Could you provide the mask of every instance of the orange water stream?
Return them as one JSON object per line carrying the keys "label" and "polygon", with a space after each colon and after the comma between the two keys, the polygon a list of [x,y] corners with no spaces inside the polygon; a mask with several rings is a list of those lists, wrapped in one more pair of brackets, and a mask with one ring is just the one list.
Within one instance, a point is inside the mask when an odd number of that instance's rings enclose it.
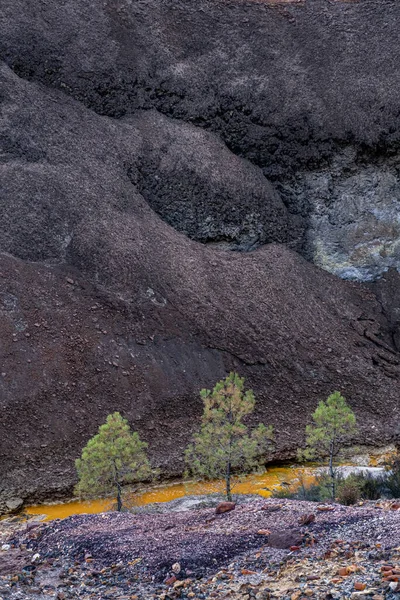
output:
{"label": "orange water stream", "polygon": [[[249,475],[236,483],[233,489],[233,493],[248,494],[258,494],[264,497],[269,497],[274,489],[278,488],[283,484],[296,484],[300,473],[304,472],[307,482],[313,481],[315,471],[311,468],[302,468],[295,466],[288,466],[284,467],[271,467],[264,473],[260,475]],[[198,495],[219,492],[223,491],[223,482],[176,482],[148,488],[127,497],[126,503],[133,506],[141,506],[156,502],[167,502],[188,495]],[[24,512],[33,515],[37,514],[46,515],[46,521],[58,518],[62,519],[75,514],[89,513],[91,514],[103,512],[111,509],[114,503],[110,498],[90,501],[73,501],[64,503],[30,506]]]}

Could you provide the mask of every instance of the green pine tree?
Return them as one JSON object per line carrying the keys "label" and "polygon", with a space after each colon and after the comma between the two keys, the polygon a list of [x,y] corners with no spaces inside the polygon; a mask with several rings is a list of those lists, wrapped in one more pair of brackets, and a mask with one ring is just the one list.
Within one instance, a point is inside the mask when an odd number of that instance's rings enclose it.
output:
{"label": "green pine tree", "polygon": [[152,475],[152,470],[146,454],[147,443],[141,441],[138,432],[132,432],[127,421],[117,411],[107,417],[106,423],[100,426],[98,434],[91,438],[82,452],[81,458],[75,461],[79,481],[75,489],[76,493],[82,497],[93,498],[115,493],[117,497],[117,510],[122,511],[122,485],[147,479]]}
{"label": "green pine tree", "polygon": [[337,469],[336,466],[342,452],[344,443],[352,437],[357,432],[355,414],[347,403],[345,398],[337,390],[328,397],[326,401],[320,401],[312,417],[314,424],[306,426],[306,449],[299,451],[298,457],[302,460],[328,460],[328,470],[330,479],[331,495],[332,500],[335,500],[336,490]]}
{"label": "green pine tree", "polygon": [[273,437],[272,427],[266,427],[261,424],[248,435],[248,428],[242,421],[254,411],[255,399],[252,390],[244,391],[244,379],[237,374],[232,372],[227,378],[217,383],[212,391],[205,389],[201,390],[200,394],[204,402],[204,410],[199,432],[194,435],[192,444],[188,446],[185,455],[187,469],[185,475],[208,479],[225,479],[226,489],[226,496],[229,502],[232,498],[231,487],[232,473],[247,473],[255,469],[260,463],[260,458],[270,447]]}

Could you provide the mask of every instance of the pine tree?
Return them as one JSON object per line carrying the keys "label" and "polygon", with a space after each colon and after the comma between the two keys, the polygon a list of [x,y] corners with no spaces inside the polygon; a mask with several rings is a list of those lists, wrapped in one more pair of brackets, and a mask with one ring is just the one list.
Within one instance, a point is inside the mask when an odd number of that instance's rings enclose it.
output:
{"label": "pine tree", "polygon": [[335,500],[336,490],[337,469],[335,466],[340,458],[343,448],[344,443],[356,433],[356,418],[354,413],[347,403],[345,398],[337,390],[328,397],[326,401],[320,401],[312,417],[314,424],[306,426],[306,449],[299,452],[299,458],[303,460],[319,460],[323,461],[328,458],[328,470],[330,479],[331,495],[332,500]]}
{"label": "pine tree", "polygon": [[117,499],[117,510],[122,511],[122,485],[148,479],[152,473],[150,464],[146,454],[147,443],[141,441],[138,432],[132,432],[127,421],[117,411],[107,417],[106,423],[100,426],[98,434],[91,438],[82,452],[81,458],[75,461],[79,482],[75,489],[76,493],[82,497],[95,498],[115,492]]}
{"label": "pine tree", "polygon": [[252,390],[244,391],[244,378],[233,372],[225,379],[217,383],[212,391],[205,389],[201,390],[200,394],[204,402],[204,409],[199,432],[194,435],[192,444],[188,446],[185,455],[187,467],[186,476],[191,475],[206,479],[225,479],[226,495],[228,502],[232,500],[231,485],[232,473],[247,473],[253,470],[260,464],[260,458],[270,446],[273,438],[273,432],[272,427],[266,427],[260,423],[249,435],[247,426],[241,421],[254,411],[255,399]]}

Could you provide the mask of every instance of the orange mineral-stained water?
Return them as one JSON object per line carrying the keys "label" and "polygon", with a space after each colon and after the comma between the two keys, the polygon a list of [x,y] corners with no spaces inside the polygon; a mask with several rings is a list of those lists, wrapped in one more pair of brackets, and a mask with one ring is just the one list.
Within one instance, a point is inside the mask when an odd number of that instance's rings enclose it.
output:
{"label": "orange mineral-stained water", "polygon": [[[299,477],[304,479],[307,484],[311,483],[315,477],[315,469],[309,467],[285,466],[283,467],[271,467],[262,474],[251,474],[234,483],[233,494],[257,494],[264,497],[269,497],[274,489],[278,489],[282,486],[299,486]],[[131,507],[145,505],[158,502],[166,502],[189,495],[201,495],[224,491],[224,481],[202,482],[174,482],[147,488],[131,494],[127,494],[124,501]],[[38,514],[46,516],[46,521],[58,518],[62,519],[75,514],[93,514],[111,510],[116,502],[110,498],[90,501],[74,501],[56,504],[46,504],[31,506],[25,509],[26,513],[32,515]]]}

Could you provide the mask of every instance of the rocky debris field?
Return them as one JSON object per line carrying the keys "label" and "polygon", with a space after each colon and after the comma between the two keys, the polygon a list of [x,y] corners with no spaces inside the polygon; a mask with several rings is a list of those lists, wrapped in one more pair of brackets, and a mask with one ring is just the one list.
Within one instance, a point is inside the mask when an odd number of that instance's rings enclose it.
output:
{"label": "rocky debris field", "polygon": [[269,500],[259,499],[220,514],[213,509],[154,515],[122,513],[105,513],[97,515],[80,515],[47,523],[34,522],[21,523],[17,518],[1,521],[0,584],[0,597],[4,600],[28,598],[65,600],[70,598],[135,600],[189,598],[194,600],[217,599],[265,600],[276,597],[285,600],[367,598],[376,600],[400,598],[400,502],[372,502],[353,507],[274,499]]}

